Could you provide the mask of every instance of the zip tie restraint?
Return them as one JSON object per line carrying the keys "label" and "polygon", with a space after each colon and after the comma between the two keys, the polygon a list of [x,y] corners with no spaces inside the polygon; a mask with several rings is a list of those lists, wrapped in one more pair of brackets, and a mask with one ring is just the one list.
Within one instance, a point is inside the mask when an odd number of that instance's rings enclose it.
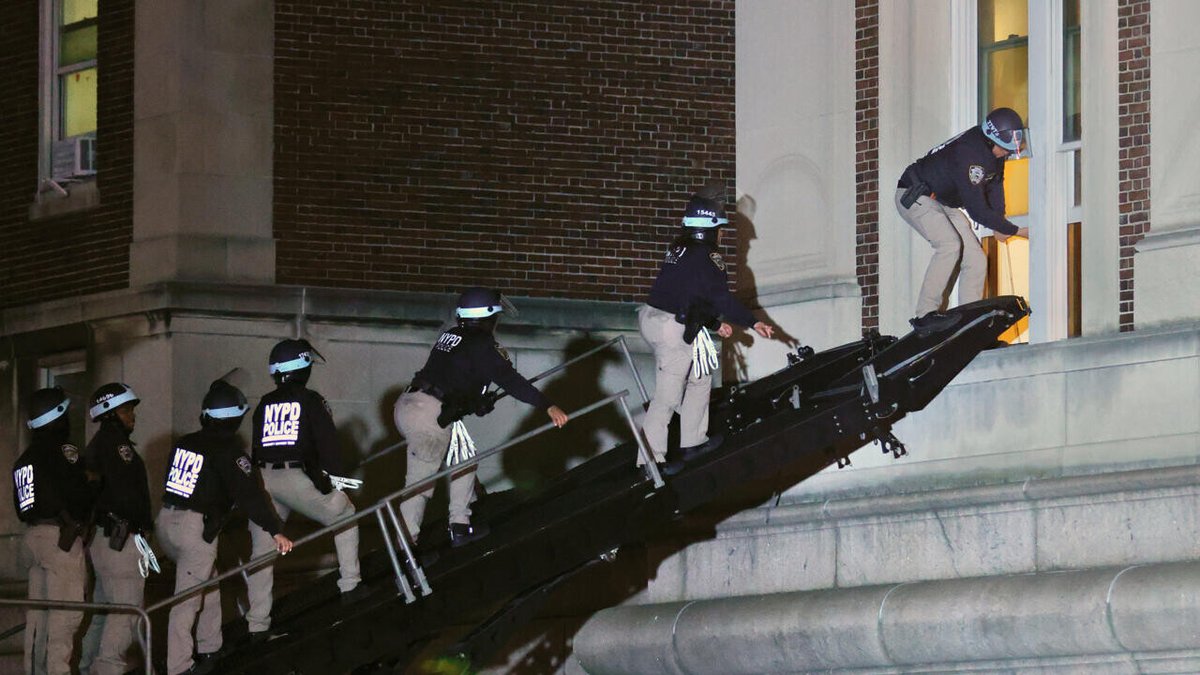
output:
{"label": "zip tie restraint", "polygon": [[346,489],[357,489],[361,488],[363,481],[360,479],[356,479],[333,475],[328,475],[332,486],[335,490],[343,491]]}
{"label": "zip tie restraint", "polygon": [[451,425],[452,433],[446,460],[447,466],[452,466],[475,456],[476,452],[476,446],[462,421],[458,420]]}
{"label": "zip tie restraint", "polygon": [[152,549],[147,540],[140,533],[134,535],[134,541],[141,556],[138,561],[138,568],[140,573],[143,578],[148,578],[151,571],[157,573],[161,572],[160,566]]}
{"label": "zip tie restraint", "polygon": [[692,370],[697,380],[710,374],[717,368],[719,363],[717,351],[706,327],[701,327],[697,333],[692,345],[693,349]]}

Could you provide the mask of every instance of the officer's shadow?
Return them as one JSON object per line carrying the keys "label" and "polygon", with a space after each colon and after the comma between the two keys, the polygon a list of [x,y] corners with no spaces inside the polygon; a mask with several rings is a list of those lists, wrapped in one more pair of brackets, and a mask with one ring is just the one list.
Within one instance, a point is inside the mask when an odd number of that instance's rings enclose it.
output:
{"label": "officer's shadow", "polygon": [[[596,455],[601,450],[628,439],[630,433],[627,423],[615,405],[609,405],[580,417],[573,416],[564,428],[540,434],[504,452],[500,463],[518,496],[531,494],[578,464]],[[611,395],[602,385],[605,368],[621,360],[619,354],[610,347],[571,365],[548,380],[536,383],[550,401],[568,413]],[[563,351],[563,361],[567,361],[603,344],[603,340],[585,334],[570,341]],[[549,422],[548,416],[538,410],[526,415],[513,433],[514,437],[529,432]]]}

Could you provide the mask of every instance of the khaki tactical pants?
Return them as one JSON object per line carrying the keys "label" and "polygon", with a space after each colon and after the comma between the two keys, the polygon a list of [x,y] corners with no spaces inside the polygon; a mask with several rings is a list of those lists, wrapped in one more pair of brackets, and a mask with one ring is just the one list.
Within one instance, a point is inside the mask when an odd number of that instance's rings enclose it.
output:
{"label": "khaki tactical pants", "polygon": [[[355,507],[343,492],[335,490],[322,495],[302,469],[273,469],[268,467],[261,470],[264,484],[272,500],[272,504],[281,521],[286,522],[290,514],[295,511],[323,525],[328,525],[355,513]],[[246,616],[250,633],[269,630],[271,609],[273,604],[273,565],[269,565],[250,573],[247,584],[250,608]],[[333,539],[339,565],[340,577],[337,585],[343,593],[356,588],[361,580],[358,552],[359,532],[357,524],[341,531]],[[252,556],[257,558],[275,549],[274,539],[269,533],[251,521]]]}
{"label": "khaki tactical pants", "polygon": [[[23,536],[22,559],[28,571],[28,598],[36,599],[83,602],[86,582],[86,566],[82,543],[76,539],[70,551],[64,552],[57,546],[59,527],[52,525],[36,525],[28,528]],[[74,637],[83,617],[81,612],[32,609],[27,611],[24,650],[24,672],[39,675],[67,675],[72,674]]]}
{"label": "khaki tactical pants", "polygon": [[934,253],[928,266],[920,291],[915,316],[920,317],[941,307],[944,295],[951,283],[955,267],[961,262],[959,277],[959,304],[965,304],[982,299],[987,270],[987,259],[966,215],[959,209],[946,207],[932,197],[922,196],[908,210],[899,203],[905,190],[899,188],[895,194],[896,208],[904,220],[932,245]]}
{"label": "khaki tactical pants", "polygon": [[[98,528],[87,550],[96,579],[92,602],[143,605],[145,582],[138,569],[138,562],[141,557],[133,538],[133,533],[128,536],[122,551],[113,551],[102,528]],[[132,669],[134,664],[125,657],[136,639],[138,620],[137,614],[94,612],[82,645],[81,671],[96,675],[122,675]]]}
{"label": "khaki tactical pants", "polygon": [[[219,651],[223,643],[221,628],[221,602],[219,588],[215,587],[207,591],[194,595],[170,609],[167,639],[167,675],[176,675],[193,667],[193,649],[202,654],[209,654]],[[166,554],[176,562],[175,595],[200,584],[214,576],[218,542],[206,543],[203,538],[204,523],[202,514],[192,511],[163,508],[156,519],[157,539]],[[196,632],[195,642],[192,635],[193,626]]]}
{"label": "khaki tactical pants", "polygon": [[703,444],[708,440],[707,434],[712,374],[697,378],[691,375],[693,346],[683,341],[684,326],[676,321],[673,315],[644,304],[638,311],[640,335],[650,344],[655,357],[656,375],[655,391],[643,422],[643,430],[656,462],[664,462],[667,450],[668,426],[673,414],[678,412],[680,416],[680,447],[691,447]]}
{"label": "khaki tactical pants", "polygon": [[[407,441],[406,487],[435,474],[442,468],[451,437],[451,428],[440,428],[437,422],[442,406],[441,400],[422,392],[412,392],[401,395],[394,407],[394,422]],[[476,471],[472,468],[451,479],[449,500],[449,523],[470,524],[470,504],[474,495]],[[400,506],[407,530],[416,541],[425,509],[434,489],[432,485],[427,489],[406,499]]]}

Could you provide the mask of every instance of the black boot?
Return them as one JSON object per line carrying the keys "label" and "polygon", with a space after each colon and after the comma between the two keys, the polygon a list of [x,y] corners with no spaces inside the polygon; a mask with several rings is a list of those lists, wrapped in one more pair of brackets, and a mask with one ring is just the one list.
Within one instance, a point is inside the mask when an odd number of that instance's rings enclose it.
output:
{"label": "black boot", "polygon": [[923,335],[946,330],[953,327],[959,322],[961,317],[957,315],[950,315],[935,311],[916,318],[910,319],[910,323],[917,332]]}
{"label": "black boot", "polygon": [[696,446],[683,447],[676,451],[668,451],[667,461],[662,467],[661,473],[668,476],[673,476],[680,472],[687,463],[719,447],[723,443],[724,435],[719,433],[710,436],[706,442]]}
{"label": "black boot", "polygon": [[486,525],[481,525],[475,526],[468,524],[452,523],[449,527],[450,543],[453,548],[463,546],[479,539],[487,535],[490,530]]}

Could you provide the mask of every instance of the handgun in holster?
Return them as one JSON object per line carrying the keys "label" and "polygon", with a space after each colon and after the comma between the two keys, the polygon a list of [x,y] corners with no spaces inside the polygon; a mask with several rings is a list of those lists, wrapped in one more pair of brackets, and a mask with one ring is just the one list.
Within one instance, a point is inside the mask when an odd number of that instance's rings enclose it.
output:
{"label": "handgun in holster", "polygon": [[906,189],[902,195],[899,203],[906,209],[910,208],[918,201],[920,197],[929,195],[931,192],[929,185],[923,181],[917,181]]}
{"label": "handgun in holster", "polygon": [[106,519],[104,527],[104,535],[108,537],[110,550],[118,551],[122,551],[127,543],[131,530],[131,526],[129,520],[118,518],[110,514]]}
{"label": "handgun in holster", "polygon": [[203,514],[203,525],[202,538],[207,543],[212,543],[219,535],[231,518],[232,513],[227,511],[225,514],[207,513]]}
{"label": "handgun in holster", "polygon": [[686,311],[675,315],[675,320],[685,326],[683,337],[685,343],[692,344],[701,327],[717,330],[721,323],[715,310],[708,301],[696,300],[691,303]]}
{"label": "handgun in holster", "polygon": [[86,530],[81,524],[68,514],[63,513],[58,516],[59,524],[59,534],[57,542],[57,546],[64,552],[69,552],[73,546],[75,539],[83,536]]}

